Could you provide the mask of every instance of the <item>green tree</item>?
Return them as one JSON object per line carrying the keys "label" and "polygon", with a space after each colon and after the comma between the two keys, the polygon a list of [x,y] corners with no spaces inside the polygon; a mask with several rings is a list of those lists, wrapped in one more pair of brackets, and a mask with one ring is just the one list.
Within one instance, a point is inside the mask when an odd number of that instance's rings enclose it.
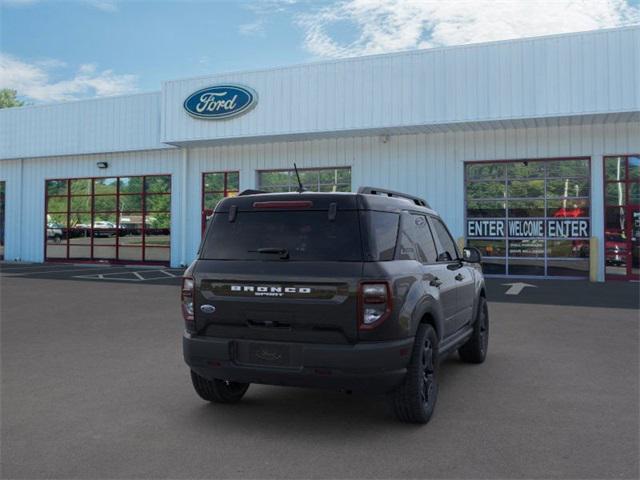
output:
{"label": "green tree", "polygon": [[17,90],[6,89],[0,89],[0,108],[20,107],[24,105],[23,101],[17,99]]}

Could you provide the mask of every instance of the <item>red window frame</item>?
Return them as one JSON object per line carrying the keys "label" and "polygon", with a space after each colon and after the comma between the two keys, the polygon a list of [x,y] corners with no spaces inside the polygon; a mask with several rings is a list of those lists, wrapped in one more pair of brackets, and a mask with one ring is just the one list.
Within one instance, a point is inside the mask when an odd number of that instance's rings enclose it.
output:
{"label": "red window frame", "polygon": [[[207,194],[221,194],[223,199],[230,196],[236,196],[239,192],[239,171],[231,170],[229,171],[217,171],[203,172],[201,179],[201,231],[203,235],[206,227],[207,220],[213,213],[213,209],[205,209],[205,199]],[[213,175],[216,174],[223,175],[223,190],[207,190],[205,180],[207,175]],[[238,179],[238,188],[233,188],[229,181],[229,176],[233,174],[237,175]]]}
{"label": "red window frame", "polygon": [[[158,195],[171,197],[172,178],[170,174],[154,174],[152,175],[130,175],[95,177],[51,178],[45,180],[44,255],[45,261],[56,262],[67,262],[72,261],[80,263],[87,262],[169,265],[170,261],[170,243],[166,245],[150,244],[147,238],[149,232],[159,229],[147,227],[146,219],[154,214],[166,214],[171,215],[171,199],[167,210],[155,210],[151,211],[147,209],[147,196]],[[140,210],[133,210],[125,212],[138,214],[142,220],[140,230],[140,238],[141,260],[120,259],[121,249],[136,248],[122,244],[120,239],[125,236],[121,224],[122,211],[120,210],[121,198],[128,196],[141,196]],[[96,257],[94,251],[96,214],[103,215],[115,215],[114,239],[115,258]],[[88,257],[72,257],[70,235],[72,215],[89,215],[90,224],[87,230],[90,239],[89,248],[90,253]],[[66,219],[63,232],[63,237],[66,244],[66,253],[64,257],[47,257],[48,235],[48,218],[49,214],[65,215]],[[147,180],[155,177],[169,177],[169,190],[161,192],[147,192]],[[121,179],[137,178],[141,180],[142,184],[140,192],[120,192]],[[95,207],[96,197],[115,197],[115,209],[96,212]],[[85,197],[89,199],[90,207],[88,211],[77,211],[71,212],[71,198]],[[96,193],[96,180],[115,179],[115,192]],[[157,249],[167,249],[169,254],[169,260],[147,260],[147,253],[150,248]],[[50,198],[61,198],[66,199],[66,212],[49,212],[49,202]],[[90,181],[89,193],[80,193],[72,194],[70,182],[83,180]],[[64,182],[66,193],[50,195],[48,190],[49,182]],[[171,225],[168,229],[169,240],[171,235]]]}
{"label": "red window frame", "polygon": [[[625,154],[623,155],[608,155],[604,156],[602,165],[603,171],[603,216],[604,236],[603,240],[605,253],[605,280],[620,280],[625,281],[636,280],[640,280],[640,275],[632,273],[632,254],[633,246],[631,233],[634,210],[640,210],[640,205],[631,204],[629,200],[630,184],[640,184],[640,179],[631,179],[629,175],[629,161],[630,157],[639,157],[640,154]],[[609,209],[617,209],[624,208],[625,217],[630,220],[625,227],[626,238],[625,242],[626,246],[626,274],[622,275],[610,274],[606,273],[607,269],[606,260],[607,262],[607,233],[606,229],[607,221],[607,213]],[[624,158],[624,163],[625,175],[623,180],[611,180],[607,179],[606,163],[608,159],[614,159],[616,158]],[[607,196],[608,184],[622,183],[625,189],[623,205],[613,205],[607,203]]]}

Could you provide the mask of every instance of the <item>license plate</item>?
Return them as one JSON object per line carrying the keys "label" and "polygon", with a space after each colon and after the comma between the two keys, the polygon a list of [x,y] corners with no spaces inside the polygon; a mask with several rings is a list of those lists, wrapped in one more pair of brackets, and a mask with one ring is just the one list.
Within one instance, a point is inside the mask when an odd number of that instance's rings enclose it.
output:
{"label": "license plate", "polygon": [[290,347],[285,345],[275,345],[259,343],[251,343],[249,346],[249,363],[264,365],[281,366],[286,366],[290,365]]}

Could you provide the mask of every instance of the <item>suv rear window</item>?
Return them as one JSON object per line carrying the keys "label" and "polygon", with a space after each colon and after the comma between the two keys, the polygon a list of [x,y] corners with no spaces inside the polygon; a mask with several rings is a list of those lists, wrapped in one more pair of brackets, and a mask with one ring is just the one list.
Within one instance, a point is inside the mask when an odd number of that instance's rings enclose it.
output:
{"label": "suv rear window", "polygon": [[214,214],[205,239],[200,258],[211,260],[269,260],[282,261],[279,253],[259,253],[258,249],[279,249],[286,250],[290,261],[362,261],[362,249],[359,223],[357,211],[338,211],[334,220],[329,220],[327,211],[279,211],[239,212],[233,222],[229,221],[228,213]]}

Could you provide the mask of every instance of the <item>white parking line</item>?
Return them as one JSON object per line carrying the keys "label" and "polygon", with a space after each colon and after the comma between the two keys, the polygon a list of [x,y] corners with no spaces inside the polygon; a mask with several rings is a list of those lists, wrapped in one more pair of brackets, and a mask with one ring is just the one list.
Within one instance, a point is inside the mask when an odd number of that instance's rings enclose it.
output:
{"label": "white parking line", "polygon": [[[159,277],[148,278],[143,275],[147,273],[160,272],[171,278],[176,278],[176,276],[165,270],[160,269],[156,270],[130,271],[123,271],[111,273],[107,273],[84,275],[77,275],[72,278],[79,278],[95,280],[101,280],[120,281],[131,282],[152,281],[160,279],[165,279],[168,277],[157,276]],[[122,275],[130,275],[134,276],[129,278],[123,278]]]}
{"label": "white parking line", "polygon": [[[0,270],[0,276],[14,277],[17,276],[33,275],[38,274],[56,273],[79,272],[79,271],[86,272],[88,267],[82,267],[84,268],[68,269],[45,270],[41,270],[33,271],[36,269],[26,269],[21,271],[7,272],[4,270]],[[107,269],[112,270],[111,268],[107,267],[99,267],[97,266],[93,268]],[[124,268],[115,268],[118,270],[122,270]]]}

